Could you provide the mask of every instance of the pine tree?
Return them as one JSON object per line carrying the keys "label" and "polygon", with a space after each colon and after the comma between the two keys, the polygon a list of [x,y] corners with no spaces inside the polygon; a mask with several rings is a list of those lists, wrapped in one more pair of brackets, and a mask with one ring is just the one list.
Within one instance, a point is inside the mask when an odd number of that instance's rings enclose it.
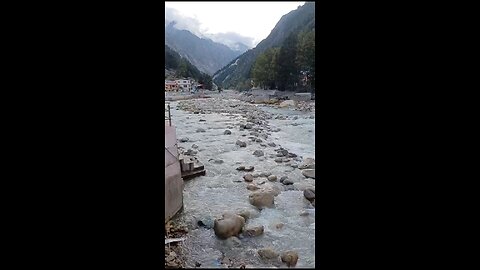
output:
{"label": "pine tree", "polygon": [[299,74],[295,59],[296,59],[296,55],[297,47],[296,49],[297,42],[297,38],[294,32],[288,36],[280,49],[278,57],[278,87],[280,91],[290,90],[294,90],[295,83],[298,83]]}

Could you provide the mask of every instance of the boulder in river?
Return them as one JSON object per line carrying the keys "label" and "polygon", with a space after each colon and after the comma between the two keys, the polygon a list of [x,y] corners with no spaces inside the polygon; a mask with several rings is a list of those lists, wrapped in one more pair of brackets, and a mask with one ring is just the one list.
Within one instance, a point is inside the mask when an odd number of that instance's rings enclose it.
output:
{"label": "boulder in river", "polygon": [[273,259],[278,257],[279,255],[273,249],[269,248],[262,248],[264,249],[260,249],[256,252],[260,255],[261,258],[268,259]]}
{"label": "boulder in river", "polygon": [[259,189],[260,188],[255,185],[253,184],[248,184],[247,187],[248,190],[253,191],[254,191]]}
{"label": "boulder in river", "polygon": [[251,174],[247,174],[243,176],[244,180],[247,182],[252,182],[253,180],[253,175]]}
{"label": "boulder in river", "polygon": [[274,203],[274,196],[271,192],[259,191],[255,191],[249,195],[249,202],[253,205],[260,209],[267,207],[273,207]]}
{"label": "boulder in river", "polygon": [[203,217],[205,218],[202,218],[197,221],[197,225],[201,227],[204,227],[210,229],[214,227],[214,220],[212,218],[208,217]]}
{"label": "boulder in river", "polygon": [[278,157],[273,160],[278,163],[282,163],[283,162],[283,158],[282,157]]}
{"label": "boulder in river", "polygon": [[254,170],[254,166],[247,166],[244,168],[244,172],[245,171],[249,172]]}
{"label": "boulder in river", "polygon": [[236,145],[239,145],[241,147],[246,147],[247,146],[246,142],[238,140],[236,141]]}
{"label": "boulder in river", "polygon": [[244,229],[244,235],[246,236],[253,237],[258,236],[262,234],[263,234],[264,230],[264,226],[262,225],[258,226],[250,227]]}
{"label": "boulder in river", "polygon": [[240,166],[236,168],[236,170],[241,171],[245,170],[245,166]]}
{"label": "boulder in river", "polygon": [[281,157],[288,156],[289,153],[288,150],[282,149],[280,150],[278,150],[278,152],[277,156]]}
{"label": "boulder in river", "polygon": [[314,198],[315,200],[315,191],[313,189],[307,188],[306,190],[305,188],[303,195],[304,193],[304,196],[307,200],[312,201]]}
{"label": "boulder in river", "polygon": [[271,142],[267,144],[272,147],[276,147],[276,144],[274,142]]}
{"label": "boulder in river", "polygon": [[285,179],[282,183],[282,184],[287,185],[292,185],[295,183],[290,179]]}
{"label": "boulder in river", "polygon": [[214,229],[215,233],[219,238],[226,239],[232,236],[235,236],[239,234],[245,224],[245,219],[241,216],[234,214],[225,214],[219,219],[215,219],[214,224]]}
{"label": "boulder in river", "polygon": [[281,183],[285,182],[283,181],[289,178],[287,177],[289,176],[282,176],[279,181]]}
{"label": "boulder in river", "polygon": [[201,128],[199,128],[195,131],[198,132],[206,132],[205,129]]}
{"label": "boulder in river", "polygon": [[193,149],[197,149],[198,147],[198,145],[194,144],[192,146]]}
{"label": "boulder in river", "polygon": [[231,133],[231,131],[229,130],[225,130],[224,133],[224,135],[230,135]]}
{"label": "boulder in river", "polygon": [[255,150],[253,153],[253,155],[258,157],[263,156],[264,156],[264,152],[261,150]]}
{"label": "boulder in river", "polygon": [[296,265],[298,260],[298,253],[294,251],[288,251],[283,253],[282,252],[281,258],[282,262],[286,263],[288,267],[292,267]]}
{"label": "boulder in river", "polygon": [[271,175],[266,178],[270,181],[276,181],[277,180],[277,176],[273,175]]}
{"label": "boulder in river", "polygon": [[180,142],[188,142],[189,140],[189,138],[185,137],[183,138],[182,139],[181,137]]}
{"label": "boulder in river", "polygon": [[306,169],[302,171],[302,173],[305,177],[310,178],[316,179],[315,178],[315,169]]}
{"label": "boulder in river", "polygon": [[304,169],[315,169],[315,160],[311,158],[306,158],[298,167],[298,168],[303,170]]}

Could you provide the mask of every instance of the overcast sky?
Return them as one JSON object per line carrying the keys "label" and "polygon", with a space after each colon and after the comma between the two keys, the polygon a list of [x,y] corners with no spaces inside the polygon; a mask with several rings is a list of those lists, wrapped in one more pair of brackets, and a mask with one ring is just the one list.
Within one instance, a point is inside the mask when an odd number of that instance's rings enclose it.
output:
{"label": "overcast sky", "polygon": [[290,2],[165,2],[165,21],[177,21],[176,28],[189,30],[198,36],[211,38],[215,41],[224,43],[235,42],[239,41],[252,48],[268,36],[271,31],[282,16],[304,4],[306,2],[296,2],[292,1]]}

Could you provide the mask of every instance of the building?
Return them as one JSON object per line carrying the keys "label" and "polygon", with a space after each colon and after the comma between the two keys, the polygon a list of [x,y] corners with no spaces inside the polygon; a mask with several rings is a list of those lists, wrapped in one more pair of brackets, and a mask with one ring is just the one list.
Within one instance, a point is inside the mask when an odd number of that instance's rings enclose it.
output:
{"label": "building", "polygon": [[179,87],[176,81],[173,81],[165,80],[165,91],[173,91],[177,92],[179,89]]}
{"label": "building", "polygon": [[182,79],[174,81],[176,82],[178,86],[180,91],[184,91],[189,92],[193,89],[192,84],[193,81],[189,79]]}

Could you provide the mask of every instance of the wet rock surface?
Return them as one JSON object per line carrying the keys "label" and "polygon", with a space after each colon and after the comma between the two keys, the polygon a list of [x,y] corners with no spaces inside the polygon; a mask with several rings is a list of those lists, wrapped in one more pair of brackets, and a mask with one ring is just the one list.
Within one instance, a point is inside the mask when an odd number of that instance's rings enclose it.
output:
{"label": "wet rock surface", "polygon": [[245,219],[241,216],[234,214],[224,214],[223,217],[214,221],[214,229],[215,233],[219,238],[226,239],[232,236],[235,236],[239,234],[245,224]]}
{"label": "wet rock surface", "polygon": [[252,174],[245,174],[247,175],[243,175],[245,176],[243,177],[246,182],[252,182],[253,180],[254,179]]}
{"label": "wet rock surface", "polygon": [[292,267],[296,265],[298,260],[298,256],[297,252],[293,251],[289,251],[282,253],[281,258],[282,262],[284,262],[288,267]]}
{"label": "wet rock surface", "polygon": [[316,179],[315,178],[315,169],[306,169],[302,171],[302,173],[305,177],[310,178]]}
{"label": "wet rock surface", "polygon": [[308,200],[311,201],[315,199],[315,191],[313,189],[307,188],[309,189],[305,189],[303,195],[304,193],[304,197]]}
{"label": "wet rock surface", "polygon": [[259,254],[261,258],[266,259],[273,259],[278,257],[280,255],[271,248],[263,248],[258,250],[258,254]]}
{"label": "wet rock surface", "polygon": [[246,142],[239,140],[237,140],[236,143],[238,145],[241,147],[246,147],[247,146]]}
{"label": "wet rock surface", "polygon": [[249,195],[249,199],[250,203],[260,209],[267,207],[272,207],[274,204],[274,195],[270,192],[262,191],[259,191],[252,193]]}
{"label": "wet rock surface", "polygon": [[258,236],[262,234],[263,234],[264,230],[264,226],[260,225],[260,226],[249,227],[245,228],[244,233],[245,236],[252,237]]}
{"label": "wet rock surface", "polygon": [[270,181],[276,181],[277,180],[277,176],[273,175],[271,175],[266,178]]}

